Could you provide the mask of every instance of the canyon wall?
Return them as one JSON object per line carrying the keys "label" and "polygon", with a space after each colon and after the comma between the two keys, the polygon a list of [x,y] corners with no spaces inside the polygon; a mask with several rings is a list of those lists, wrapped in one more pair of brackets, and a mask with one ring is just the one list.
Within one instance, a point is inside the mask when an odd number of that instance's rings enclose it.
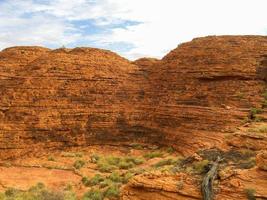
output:
{"label": "canyon wall", "polygon": [[172,146],[184,154],[193,152],[197,149],[215,146],[224,148],[223,139],[226,133],[242,123],[249,114],[250,108],[261,108],[264,99],[262,95],[265,91],[267,43],[267,37],[255,36],[216,36],[200,38],[180,45],[160,60],[146,58],[131,62],[109,51],[90,48],[60,49],[54,50],[38,47],[15,47],[6,49],[0,52],[0,146],[0,158],[8,158],[41,148],[58,148],[64,146],[70,146],[100,144],[129,144],[137,142],[159,144]]}

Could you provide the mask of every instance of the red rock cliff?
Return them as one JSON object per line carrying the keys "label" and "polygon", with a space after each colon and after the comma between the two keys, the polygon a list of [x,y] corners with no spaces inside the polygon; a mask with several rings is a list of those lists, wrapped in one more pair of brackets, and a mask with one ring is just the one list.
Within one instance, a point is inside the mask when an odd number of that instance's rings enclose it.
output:
{"label": "red rock cliff", "polygon": [[19,153],[42,146],[49,147],[58,147],[64,145],[84,145],[100,143],[118,143],[147,142],[171,145],[185,154],[193,152],[197,149],[215,146],[224,147],[223,139],[225,134],[240,124],[248,114],[251,107],[262,107],[263,95],[265,89],[267,44],[267,37],[255,36],[222,36],[199,38],[187,43],[182,44],[159,61],[151,59],[140,60],[133,63],[109,51],[89,48],[62,49],[54,50],[37,47],[16,47],[7,49],[0,52],[0,71],[1,75],[0,84],[1,103],[0,108],[0,132],[1,156],[13,155],[9,152]]}

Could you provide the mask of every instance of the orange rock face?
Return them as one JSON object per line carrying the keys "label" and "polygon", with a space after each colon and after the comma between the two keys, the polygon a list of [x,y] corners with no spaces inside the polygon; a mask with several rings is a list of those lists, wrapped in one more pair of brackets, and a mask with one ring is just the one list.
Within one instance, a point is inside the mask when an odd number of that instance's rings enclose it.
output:
{"label": "orange rock face", "polygon": [[[0,51],[0,160],[13,158],[45,148],[49,149],[76,146],[85,146],[98,144],[127,145],[134,143],[146,143],[171,146],[184,155],[195,155],[194,158],[198,158],[198,150],[214,148],[231,152],[228,156],[240,156],[231,149],[252,150],[254,157],[249,157],[248,162],[239,164],[245,168],[225,168],[221,173],[220,183],[216,185],[216,199],[246,199],[245,190],[254,187],[256,191],[255,196],[259,198],[266,198],[266,158],[267,130],[266,125],[267,117],[265,108],[267,104],[266,82],[267,78],[267,37],[259,36],[212,36],[196,39],[180,45],[161,60],[145,58],[131,62],[109,51],[91,48],[59,49],[55,50],[39,47],[13,47]],[[121,199],[127,200],[150,199],[201,199],[198,177],[185,171],[177,174],[142,174],[133,178],[122,190]],[[257,166],[253,165],[255,155]]]}
{"label": "orange rock face", "polygon": [[[2,51],[0,55],[1,59],[0,68],[1,72],[0,89],[1,96],[0,119],[0,140],[3,157],[8,150],[8,152],[20,153],[24,150],[33,150],[34,147],[43,146],[47,148],[72,145],[84,145],[98,143],[115,143],[119,141],[126,141],[130,138],[135,137],[136,133],[126,124],[131,121],[130,116],[134,117],[135,112],[132,107],[138,99],[139,86],[132,81],[132,77],[136,75],[137,66],[133,65],[127,60],[109,51],[87,48],[77,48],[72,50],[62,49],[52,51],[47,49],[32,47],[17,47]],[[8,156],[13,155],[9,153]]]}
{"label": "orange rock face", "polygon": [[207,148],[215,146],[225,148],[224,142],[225,132],[231,132],[233,128],[239,125],[248,114],[251,107],[261,107],[263,100],[262,95],[265,91],[267,43],[267,38],[259,36],[223,36],[200,38],[180,45],[161,60],[149,59],[141,59],[131,63],[127,60],[109,51],[87,48],[63,49],[53,50],[37,47],[16,47],[3,50],[0,54],[0,71],[1,75],[0,84],[1,103],[0,108],[0,131],[1,157],[14,155],[10,152],[18,153],[41,146],[52,148],[62,146],[116,143],[148,142],[174,146],[178,150],[184,154],[189,154],[200,148]]}
{"label": "orange rock face", "polygon": [[149,105],[147,112],[150,113],[148,121],[150,126],[164,134],[164,139],[167,144],[172,144],[183,153],[191,153],[198,149],[215,146],[223,148],[224,142],[225,132],[232,132],[234,128],[240,125],[248,115],[251,108],[262,108],[263,96],[266,86],[266,73],[267,37],[253,36],[222,36],[220,37],[207,37],[195,39],[193,41],[179,45],[178,47],[152,66],[150,75],[147,81],[148,84],[143,86],[146,92],[146,101]]}

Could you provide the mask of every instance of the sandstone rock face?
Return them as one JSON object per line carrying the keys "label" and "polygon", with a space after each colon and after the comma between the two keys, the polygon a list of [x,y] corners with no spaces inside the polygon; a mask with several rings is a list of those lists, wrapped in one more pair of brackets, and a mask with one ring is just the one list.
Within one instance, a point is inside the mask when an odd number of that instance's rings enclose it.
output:
{"label": "sandstone rock face", "polygon": [[250,108],[261,108],[263,100],[262,94],[266,91],[266,71],[267,37],[253,36],[229,36],[211,37],[213,36],[196,39],[180,45],[161,60],[155,63],[150,69],[153,69],[148,79],[148,85],[145,85],[146,96],[149,106],[150,116],[149,123],[154,129],[159,130],[164,134],[166,143],[172,144],[183,153],[191,153],[200,148],[205,148],[215,146],[220,147],[224,146],[223,139],[226,132],[232,132],[233,128],[239,126],[249,113]]}
{"label": "sandstone rock face", "polygon": [[267,151],[263,151],[259,153],[256,158],[257,165],[259,168],[259,169],[267,171]]}
{"label": "sandstone rock face", "polygon": [[233,127],[238,126],[248,114],[250,107],[261,107],[265,88],[267,51],[267,38],[259,36],[223,36],[200,38],[180,45],[161,60],[149,59],[141,59],[132,63],[109,51],[90,48],[83,48],[51,50],[39,47],[16,47],[7,49],[0,52],[0,99],[0,132],[1,158],[26,151],[32,150],[40,146],[51,148],[63,146],[117,143],[148,142],[173,146],[184,154],[189,154],[200,148],[207,148],[215,146],[224,148],[225,144],[223,140],[226,132],[231,132]]}
{"label": "sandstone rock face", "polygon": [[[134,128],[128,124],[138,115],[138,111],[134,110],[132,105],[135,105],[139,97],[139,86],[132,79],[139,74],[136,72],[138,68],[127,60],[111,52],[103,50],[89,48],[63,49],[54,50],[32,47],[17,47],[4,50],[0,53],[1,60],[0,67],[1,73],[0,86],[1,99],[0,112],[0,141],[3,157],[6,151],[12,151],[18,153],[24,149],[33,150],[35,146],[54,147],[65,145],[82,145],[100,143],[115,143],[119,141],[126,141],[137,137],[138,133],[134,132]],[[8,156],[13,155],[9,152]]]}

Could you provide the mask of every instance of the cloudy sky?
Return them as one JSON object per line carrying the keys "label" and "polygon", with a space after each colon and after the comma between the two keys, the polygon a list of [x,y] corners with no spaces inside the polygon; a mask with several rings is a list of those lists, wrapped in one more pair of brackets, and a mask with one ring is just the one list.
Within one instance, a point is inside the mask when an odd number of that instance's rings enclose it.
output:
{"label": "cloudy sky", "polygon": [[57,48],[63,45],[67,47],[86,46],[110,49],[130,59],[135,59],[141,57],[161,57],[182,42],[189,41],[195,37],[210,35],[233,35],[240,34],[267,35],[267,0],[0,0],[0,50],[9,46],[26,45],[37,45],[46,46],[52,48]]}

